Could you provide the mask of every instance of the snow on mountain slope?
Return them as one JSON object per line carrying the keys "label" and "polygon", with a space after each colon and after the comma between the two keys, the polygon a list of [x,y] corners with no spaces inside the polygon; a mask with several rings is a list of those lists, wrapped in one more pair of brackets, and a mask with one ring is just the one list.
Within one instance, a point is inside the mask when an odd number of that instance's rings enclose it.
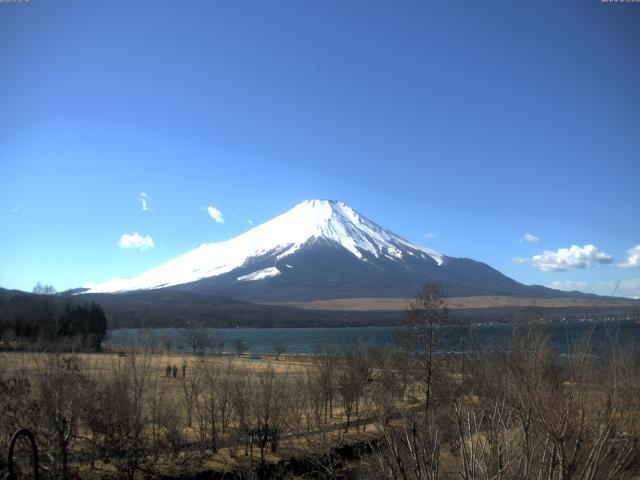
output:
{"label": "snow on mountain slope", "polygon": [[256,271],[246,275],[239,276],[237,279],[239,281],[255,281],[273,277],[278,275],[281,273],[277,267],[269,267],[264,269]]}
{"label": "snow on mountain slope", "polygon": [[[438,265],[444,264],[444,256],[434,251],[411,243],[367,219],[342,202],[322,200],[309,200],[301,203],[285,213],[238,236],[227,241],[202,245],[168,262],[131,279],[115,279],[104,283],[87,285],[87,293],[110,293],[144,289],[153,289],[188,283],[207,278],[221,275],[250,264],[252,260],[273,254],[278,261],[292,254],[311,242],[322,239],[336,243],[362,261],[367,262],[366,253],[376,258],[385,257],[392,260],[400,260],[406,255],[432,259]],[[241,281],[254,281],[275,276],[282,272],[272,266],[237,278]]]}

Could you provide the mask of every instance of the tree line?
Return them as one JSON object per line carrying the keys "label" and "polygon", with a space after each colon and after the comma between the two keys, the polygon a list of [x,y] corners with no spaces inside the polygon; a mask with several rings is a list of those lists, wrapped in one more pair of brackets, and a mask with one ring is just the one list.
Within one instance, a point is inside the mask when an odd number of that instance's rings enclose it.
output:
{"label": "tree line", "polygon": [[15,294],[0,303],[0,343],[5,349],[31,347],[53,343],[86,350],[99,350],[107,330],[107,317],[102,307],[94,302],[78,304],[72,302],[70,298],[57,296],[54,287],[37,284],[31,294]]}

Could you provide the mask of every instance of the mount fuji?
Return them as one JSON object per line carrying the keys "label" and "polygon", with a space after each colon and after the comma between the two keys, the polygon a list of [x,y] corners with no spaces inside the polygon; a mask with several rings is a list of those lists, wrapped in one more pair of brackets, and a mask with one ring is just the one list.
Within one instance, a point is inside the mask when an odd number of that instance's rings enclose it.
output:
{"label": "mount fuji", "polygon": [[425,282],[435,282],[441,285],[448,295],[458,297],[491,295],[547,298],[572,296],[567,293],[539,286],[525,286],[483,263],[469,259],[449,257],[409,241],[366,218],[344,203],[325,200],[307,200],[290,210],[232,239],[218,243],[204,244],[168,262],[130,279],[115,279],[104,283],[87,285],[82,293],[119,293],[155,290],[177,291],[228,297],[251,302],[287,302],[364,297],[404,298],[413,296]]}

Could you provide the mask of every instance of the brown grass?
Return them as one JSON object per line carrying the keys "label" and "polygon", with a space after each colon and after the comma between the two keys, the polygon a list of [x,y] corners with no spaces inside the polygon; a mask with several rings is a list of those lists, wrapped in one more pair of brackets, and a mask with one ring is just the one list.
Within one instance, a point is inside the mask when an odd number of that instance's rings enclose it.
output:
{"label": "brown grass", "polygon": [[[627,306],[634,301],[624,298],[612,300],[565,298],[544,299],[536,298],[526,298],[499,296],[470,296],[468,297],[448,297],[447,302],[449,308],[456,309],[515,307],[553,307],[557,308],[568,307],[602,307]],[[368,311],[400,311],[405,310],[413,299],[407,298],[343,298],[339,299],[329,299],[304,302],[281,302],[272,304],[293,306],[306,309]]]}
{"label": "brown grass", "polygon": [[[265,370],[270,366],[279,374],[299,373],[313,366],[310,359],[294,356],[282,356],[280,360],[274,356],[266,355],[256,358],[226,356],[219,357],[220,361],[231,361],[232,366],[257,373]],[[0,356],[3,368],[3,375],[12,376],[18,373],[29,375],[30,372],[35,372],[39,366],[46,363],[48,359],[60,354],[24,352],[2,352]],[[165,370],[167,365],[176,365],[178,369],[178,378],[182,377],[182,366],[186,364],[187,370],[202,360],[202,356],[172,352],[170,354],[162,353],[154,354],[151,358],[152,371],[156,372],[158,377],[165,377]],[[121,364],[125,359],[116,353],[81,353],[79,356],[84,373],[90,373],[99,374],[113,371],[114,366]],[[72,355],[70,354],[63,354],[63,357]]]}

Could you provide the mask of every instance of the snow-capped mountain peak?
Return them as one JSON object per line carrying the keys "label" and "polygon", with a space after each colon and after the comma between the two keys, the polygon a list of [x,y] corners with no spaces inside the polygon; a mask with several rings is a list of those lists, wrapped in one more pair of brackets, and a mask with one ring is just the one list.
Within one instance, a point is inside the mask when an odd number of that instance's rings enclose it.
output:
{"label": "snow-capped mountain peak", "polygon": [[[101,293],[160,288],[193,282],[206,278],[219,276],[241,267],[246,267],[258,259],[273,258],[274,263],[297,252],[304,247],[320,240],[337,244],[359,259],[366,262],[368,257],[383,258],[400,261],[407,255],[432,260],[438,265],[443,265],[444,257],[435,251],[413,244],[367,219],[342,202],[326,200],[308,200],[300,203],[290,210],[236,237],[223,242],[204,244],[168,262],[131,279],[116,279],[100,284],[87,285],[88,293]],[[257,281],[280,275],[280,271],[274,265],[268,268],[260,267],[254,272],[237,277],[238,281]]]}
{"label": "snow-capped mountain peak", "polygon": [[[388,256],[402,259],[403,251],[407,248],[418,250],[432,258],[440,265],[443,261],[443,257],[435,251],[418,246],[394,234],[364,217],[343,202],[324,200],[309,200],[296,205],[293,209],[278,217],[274,221],[282,219],[283,223],[296,226],[303,227],[307,240],[322,238],[332,240],[338,243],[361,260],[365,251],[377,257]],[[296,244],[280,256],[285,256],[291,250],[300,247]]]}

